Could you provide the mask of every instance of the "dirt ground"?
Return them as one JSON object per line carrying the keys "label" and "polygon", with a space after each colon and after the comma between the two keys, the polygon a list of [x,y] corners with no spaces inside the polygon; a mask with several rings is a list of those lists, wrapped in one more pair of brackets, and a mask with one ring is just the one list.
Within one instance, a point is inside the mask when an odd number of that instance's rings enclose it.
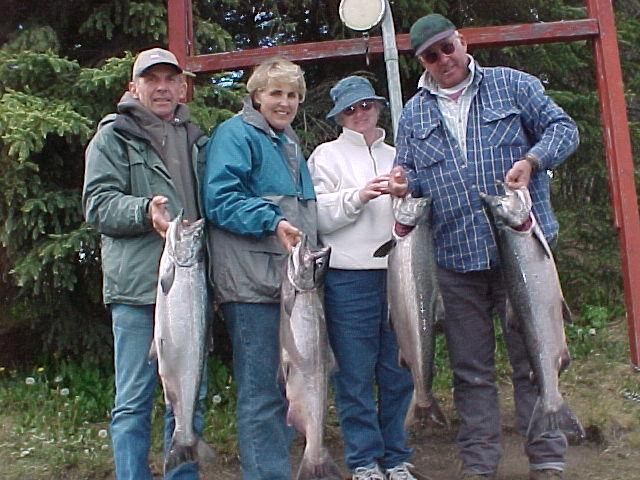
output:
{"label": "dirt ground", "polygon": [[[592,441],[587,440],[580,445],[570,445],[564,478],[568,480],[633,480],[640,479],[640,450],[624,445],[610,445],[606,448],[599,446]],[[458,468],[454,438],[455,434],[454,430],[445,431],[428,429],[412,434],[411,441],[415,451],[411,460],[415,467],[415,472],[424,480],[457,480]],[[503,442],[504,451],[498,474],[498,480],[528,480],[528,462],[523,452],[521,437],[505,426]],[[201,478],[208,480],[241,480],[239,462],[235,459],[224,459],[222,463],[214,467]],[[327,443],[336,461],[345,475],[345,479],[349,478],[342,456],[342,445],[337,427],[330,427],[327,437]],[[303,446],[303,441],[299,438],[294,445],[292,457],[294,471],[298,466]]]}

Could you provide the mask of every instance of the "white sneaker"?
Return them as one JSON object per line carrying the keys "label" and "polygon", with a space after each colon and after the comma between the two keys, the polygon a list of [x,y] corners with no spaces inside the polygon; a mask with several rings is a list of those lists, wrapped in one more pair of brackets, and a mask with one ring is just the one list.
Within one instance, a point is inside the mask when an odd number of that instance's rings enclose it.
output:
{"label": "white sneaker", "polygon": [[407,462],[403,462],[395,467],[386,470],[388,480],[417,480],[416,478],[408,469],[415,466]]}
{"label": "white sneaker", "polygon": [[[371,466],[361,467],[357,467],[354,471],[352,476],[352,480],[387,480],[387,478],[380,468],[377,464],[372,464]],[[397,478],[402,478],[401,476]],[[411,476],[407,478],[412,478]]]}

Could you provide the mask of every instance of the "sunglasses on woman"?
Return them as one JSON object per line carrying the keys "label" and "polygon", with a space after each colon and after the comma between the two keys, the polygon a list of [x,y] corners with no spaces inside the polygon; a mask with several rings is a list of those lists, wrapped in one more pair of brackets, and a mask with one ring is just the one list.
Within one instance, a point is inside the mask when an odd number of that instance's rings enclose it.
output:
{"label": "sunglasses on woman", "polygon": [[362,102],[352,105],[343,110],[342,113],[346,116],[350,116],[354,114],[359,109],[363,110],[364,111],[368,111],[374,106],[374,102],[370,101],[362,101]]}
{"label": "sunglasses on woman", "polygon": [[432,50],[421,54],[421,56],[425,61],[426,63],[431,64],[435,63],[438,59],[440,54],[439,55],[438,48],[441,54],[447,55],[451,55],[455,50],[455,46],[453,42],[447,42],[441,44],[437,46]]}

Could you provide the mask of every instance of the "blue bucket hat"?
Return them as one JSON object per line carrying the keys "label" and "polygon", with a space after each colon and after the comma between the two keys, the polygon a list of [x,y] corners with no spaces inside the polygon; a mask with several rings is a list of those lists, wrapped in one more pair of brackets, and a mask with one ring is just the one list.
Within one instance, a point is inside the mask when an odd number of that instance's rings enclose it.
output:
{"label": "blue bucket hat", "polygon": [[327,119],[335,119],[336,115],[350,106],[360,101],[367,100],[375,100],[380,102],[386,106],[387,100],[383,97],[376,95],[374,89],[371,84],[366,78],[359,76],[349,76],[342,79],[331,88],[330,92],[330,96],[334,103],[334,106],[326,116]]}

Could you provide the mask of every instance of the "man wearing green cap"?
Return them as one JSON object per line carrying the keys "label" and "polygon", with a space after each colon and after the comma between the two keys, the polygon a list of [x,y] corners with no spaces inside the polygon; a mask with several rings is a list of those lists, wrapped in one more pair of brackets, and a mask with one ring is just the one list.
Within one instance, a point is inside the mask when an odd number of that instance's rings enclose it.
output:
{"label": "man wearing green cap", "polygon": [[[184,73],[173,53],[160,47],[139,52],[133,66],[131,83],[117,106],[117,114],[110,114],[102,120],[85,153],[86,164],[82,201],[87,223],[101,233],[103,284],[103,298],[111,314],[114,340],[115,400],[110,427],[116,478],[120,480],[149,480],[153,479],[148,460],[151,438],[151,416],[156,389],[157,363],[148,359],[153,336],[154,318],[159,262],[169,221],[184,209],[184,219],[192,222],[202,217],[197,184],[199,177],[197,167],[204,168],[204,155],[200,162],[198,154],[208,138],[189,120],[189,109],[179,101],[187,94]],[[184,458],[185,462],[165,473],[165,479],[197,480],[199,470],[192,458]],[[203,379],[194,421],[195,430],[201,435],[204,424],[202,404],[206,394],[206,383]],[[168,406],[165,418],[165,445],[169,447],[175,424],[172,410]]]}
{"label": "man wearing green cap", "polygon": [[[559,228],[550,204],[548,171],[557,167],[578,148],[578,130],[573,120],[546,95],[539,80],[525,72],[503,67],[487,68],[479,65],[467,52],[467,43],[450,20],[438,14],[430,14],[416,21],[410,31],[412,47],[425,71],[419,82],[419,92],[405,104],[400,120],[396,143],[397,155],[389,186],[392,194],[402,196],[411,191],[413,196],[432,196],[432,218],[440,287],[445,305],[444,329],[454,376],[454,402],[461,421],[457,439],[462,466],[460,478],[495,478],[500,455],[500,421],[494,363],[495,336],[492,314],[498,312],[512,367],[517,428],[525,433],[538,395],[537,388],[528,378],[531,370],[522,335],[514,329],[505,328],[505,296],[497,250],[489,221],[482,207],[480,192],[498,195],[497,181],[503,181],[511,188],[528,187],[533,201],[533,212],[549,243],[554,244]],[[557,429],[528,440],[525,449],[530,465],[530,480],[562,478],[568,439]]]}

